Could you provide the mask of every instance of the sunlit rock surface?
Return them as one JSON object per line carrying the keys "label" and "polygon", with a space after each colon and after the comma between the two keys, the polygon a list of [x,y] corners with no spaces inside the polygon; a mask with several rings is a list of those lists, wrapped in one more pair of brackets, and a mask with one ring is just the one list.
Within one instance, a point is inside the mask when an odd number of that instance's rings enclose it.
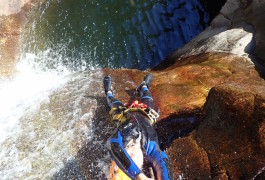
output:
{"label": "sunlit rock surface", "polygon": [[[252,62],[245,58],[231,54],[223,53],[204,53],[184,58],[167,67],[160,67],[160,70],[152,71],[154,78],[150,88],[156,106],[160,111],[160,118],[156,127],[162,141],[162,147],[166,148],[172,163],[172,167],[175,178],[204,179],[217,178],[227,179],[252,178],[256,176],[264,176],[264,174],[258,175],[265,163],[264,138],[264,128],[265,118],[264,114],[265,92],[265,83],[256,71]],[[134,91],[133,86],[136,87],[142,80],[145,73],[134,70],[105,70],[105,74],[110,74],[113,78],[115,95],[124,102],[127,102]]]}
{"label": "sunlit rock surface", "polygon": [[[169,57],[174,59],[180,56],[184,57],[185,56],[193,55],[205,52],[210,52],[214,51],[223,52],[230,52],[242,56],[247,57],[251,50],[250,46],[254,46],[254,42],[252,42],[253,33],[253,29],[250,25],[246,23],[246,18],[241,10],[239,1],[228,0],[223,7],[218,15],[213,20],[208,28],[207,28],[201,33],[188,43],[182,48],[176,51]],[[249,47],[248,50],[244,48]]]}
{"label": "sunlit rock surface", "polygon": [[0,0],[0,16],[9,16],[7,15],[15,14],[20,12],[22,7],[27,3],[31,1],[32,0]]}
{"label": "sunlit rock surface", "polygon": [[[175,178],[203,179],[218,178],[247,178],[264,176],[262,169],[265,162],[264,151],[264,103],[265,85],[264,80],[260,78],[252,63],[246,59],[228,53],[205,53],[185,58],[168,67],[164,66],[157,70],[152,70],[154,78],[150,88],[155,102],[155,107],[160,113],[160,118],[156,128],[160,136],[162,148],[166,148],[172,165],[173,173]],[[1,145],[1,175],[2,179],[17,178],[45,178],[58,179],[62,178],[97,179],[107,179],[110,160],[105,144],[111,132],[111,127],[108,121],[108,110],[102,84],[104,75],[111,75],[113,80],[114,95],[125,103],[135,96],[135,89],[141,82],[146,72],[135,70],[117,70],[103,69],[78,73],[70,76],[67,83],[52,93],[46,101],[42,102],[35,112],[27,114],[20,119],[19,126],[15,128],[15,133],[8,137]]]}
{"label": "sunlit rock surface", "polygon": [[214,87],[210,92],[205,107],[206,115],[199,127],[197,133],[197,142],[207,153],[209,158],[211,169],[211,177],[213,178],[223,173],[230,179],[251,179],[257,176],[257,177],[261,179],[265,177],[264,171],[260,176],[258,172],[264,168],[265,158],[264,143],[265,141],[264,136],[265,126],[264,128],[265,118],[265,98],[264,94],[265,90],[265,85],[261,86],[255,83],[251,85],[247,84],[243,84],[236,82],[228,83]]}
{"label": "sunlit rock surface", "polygon": [[17,63],[19,56],[19,41],[22,30],[27,17],[27,13],[28,13],[32,5],[28,2],[31,0],[0,0],[0,77],[2,76],[6,77],[12,75],[15,71],[15,64]]}
{"label": "sunlit rock surface", "polygon": [[[208,95],[206,103],[203,108],[204,117],[202,117],[198,129],[194,128],[193,134],[181,139],[174,140],[168,151],[173,162],[173,166],[182,161],[175,157],[180,154],[185,154],[186,159],[190,159],[190,156],[194,156],[193,153],[201,160],[205,158],[200,151],[196,152],[196,149],[189,154],[184,153],[191,150],[189,148],[181,150],[175,147],[184,141],[184,147],[191,143],[189,139],[193,137],[196,146],[200,147],[208,157],[202,162],[208,162],[211,170],[208,174],[209,178],[234,179],[245,178],[249,179],[255,177],[264,166],[265,161],[264,150],[264,126],[265,118],[264,114],[265,92],[265,84],[253,67],[246,59],[224,54],[209,54],[207,55],[193,56],[193,62],[190,61],[192,57],[182,61],[193,66],[204,58],[204,63],[214,67],[222,68],[224,72],[230,71],[220,84],[216,81],[215,86],[211,89]],[[189,161],[185,162],[180,165],[172,167],[177,169],[185,167],[181,172],[174,171],[174,177],[180,176],[194,178],[205,179],[205,174],[201,174],[201,169],[205,169],[205,164],[201,164],[199,168],[189,168],[198,161],[195,157],[193,161]],[[216,75],[209,75],[208,78],[214,81]],[[213,63],[219,60],[219,64]],[[264,175],[258,175],[264,177]],[[218,57],[220,55],[223,57]]]}
{"label": "sunlit rock surface", "polygon": [[[216,55],[211,55],[206,58],[204,52],[230,52],[236,56],[230,56],[222,55],[220,62],[219,67],[224,67],[229,72],[220,85],[217,81],[215,85],[212,89],[203,108],[205,115],[200,121],[198,128],[184,138],[174,140],[168,150],[171,158],[173,169],[177,169],[174,173],[175,178],[183,178],[187,177],[192,178],[205,179],[205,174],[201,174],[200,170],[208,167],[200,164],[201,168],[191,170],[188,165],[184,163],[176,165],[177,163],[182,162],[182,158],[177,159],[175,155],[184,154],[188,160],[190,156],[185,154],[191,148],[181,151],[175,147],[185,140],[184,147],[190,144],[190,138],[195,139],[195,146],[201,147],[208,157],[204,162],[209,162],[210,171],[204,170],[208,173],[209,178],[216,179],[264,179],[265,175],[264,129],[265,116],[264,118],[265,89],[264,80],[259,77],[259,75],[264,76],[264,59],[262,55],[262,50],[263,44],[262,38],[264,35],[262,18],[264,14],[262,8],[264,3],[260,1],[241,1],[242,5],[235,1],[227,1],[220,14],[213,21],[210,27],[203,32],[183,48],[173,53],[170,60],[160,65],[160,68],[166,67],[175,63],[177,58],[189,65],[190,58],[196,65],[200,60],[203,55],[195,56],[190,56],[202,53],[207,62],[214,62],[218,59]],[[200,151],[193,150],[201,160],[205,158]],[[199,161],[195,158],[195,162],[191,161],[190,166]],[[214,76],[207,76],[207,79],[214,79]],[[182,171],[178,171],[180,167],[185,167]],[[180,57],[189,57],[183,59]],[[175,118],[179,117],[177,114]]]}
{"label": "sunlit rock surface", "polygon": [[257,0],[253,1],[238,1],[228,0],[223,7],[218,15],[213,20],[208,28],[207,28],[201,33],[188,43],[182,48],[176,51],[169,56],[168,61],[174,61],[178,58],[208,52],[228,52],[248,59],[254,63],[261,76],[265,77],[265,67],[264,63],[265,59],[264,54],[264,42],[263,40],[265,35],[263,19],[264,15],[263,11],[265,3]]}
{"label": "sunlit rock surface", "polygon": [[[265,99],[264,100],[265,89],[264,80],[260,79],[259,74],[264,75],[264,64],[259,60],[262,60],[262,52],[263,42],[261,37],[265,34],[262,30],[262,9],[263,3],[256,1],[243,3],[246,8],[244,11],[240,9],[241,5],[234,1],[228,1],[222,10],[220,15],[215,18],[210,27],[181,49],[175,52],[171,57],[174,61],[168,61],[164,64],[174,64],[177,58],[184,57],[188,57],[183,62],[189,63],[190,59],[198,63],[203,55],[192,57],[192,55],[208,52],[229,52],[235,55],[234,57],[222,55],[220,59],[215,55],[210,55],[205,62],[215,62],[219,59],[219,67],[225,67],[229,72],[221,84],[211,90],[206,104],[204,108],[205,117],[201,118],[201,122],[198,128],[198,133],[195,129],[192,134],[184,138],[174,140],[168,151],[173,160],[172,165],[176,169],[173,176],[180,178],[188,177],[193,178],[205,179],[206,175],[201,173],[201,169],[208,169],[204,164],[200,164],[200,168],[190,168],[195,163],[200,163],[196,158],[188,164],[186,162],[176,165],[177,163],[182,162],[182,157],[178,159],[175,155],[184,154],[187,160],[196,152],[201,161],[209,163],[210,171],[205,170],[208,174],[209,178],[218,179],[235,179],[244,178],[249,179],[253,178],[264,179],[264,166],[265,162],[264,151],[264,107]],[[187,146],[190,142],[193,136],[197,146],[201,147],[208,156],[206,160],[200,151],[193,150],[190,156],[185,154],[190,148],[181,151],[175,147],[185,140],[185,142],[182,148]],[[246,22],[248,16],[248,22],[254,25],[255,32]],[[210,74],[207,79],[215,79]],[[256,57],[251,56],[255,51]],[[253,41],[253,31],[255,40]],[[179,171],[180,166],[183,170]],[[239,56],[247,58],[239,58]],[[182,130],[179,126],[176,127]],[[257,11],[254,10],[256,6]]]}

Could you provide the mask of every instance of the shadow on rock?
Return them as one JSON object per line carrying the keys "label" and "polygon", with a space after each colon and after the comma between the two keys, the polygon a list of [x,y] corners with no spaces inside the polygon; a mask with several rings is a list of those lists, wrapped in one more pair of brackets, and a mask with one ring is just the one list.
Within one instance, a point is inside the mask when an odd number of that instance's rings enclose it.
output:
{"label": "shadow on rock", "polygon": [[81,168],[77,160],[73,160],[71,161],[66,163],[65,165],[59,172],[55,173],[53,177],[51,178],[55,180],[72,179],[77,179],[81,180],[82,179],[86,179],[84,175],[82,173]]}
{"label": "shadow on rock", "polygon": [[161,149],[164,150],[170,146],[173,141],[174,140],[181,137],[184,137],[190,134],[193,130],[197,128],[201,121],[203,114],[201,110],[199,109],[194,109],[196,110],[182,112],[177,114],[170,115],[170,116],[166,118],[161,120],[155,124],[155,128],[157,132],[159,137],[159,141]]}

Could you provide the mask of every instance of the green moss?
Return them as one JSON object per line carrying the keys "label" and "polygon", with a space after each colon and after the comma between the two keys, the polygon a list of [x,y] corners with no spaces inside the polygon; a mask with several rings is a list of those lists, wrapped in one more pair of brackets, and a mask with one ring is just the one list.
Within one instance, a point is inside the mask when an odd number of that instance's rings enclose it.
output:
{"label": "green moss", "polygon": [[226,69],[229,67],[225,64],[213,61],[205,61],[199,65],[203,66],[207,66],[212,67],[219,69]]}
{"label": "green moss", "polygon": [[168,104],[168,107],[172,109],[175,109],[176,111],[180,109],[178,105],[175,103],[173,104]]}
{"label": "green moss", "polygon": [[199,79],[197,80],[202,84],[205,89],[206,92],[209,92],[210,90],[210,88]]}

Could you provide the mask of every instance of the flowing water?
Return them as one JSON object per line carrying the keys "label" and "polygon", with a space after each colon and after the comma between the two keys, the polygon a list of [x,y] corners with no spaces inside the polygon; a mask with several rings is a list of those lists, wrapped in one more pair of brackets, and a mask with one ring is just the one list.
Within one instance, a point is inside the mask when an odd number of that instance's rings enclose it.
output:
{"label": "flowing water", "polygon": [[129,0],[125,1],[103,0],[47,0],[41,5],[37,6],[36,10],[31,13],[24,32],[21,58],[17,66],[18,72],[12,79],[0,79],[0,107],[1,111],[0,118],[0,179],[106,179],[108,175],[108,170],[110,158],[104,145],[110,133],[110,128],[107,120],[107,109],[102,86],[103,75],[100,69],[105,67],[114,68],[136,68],[142,70],[159,64],[167,55],[188,42],[208,25],[208,15],[204,10],[199,1],[195,0],[158,1],[147,1]]}

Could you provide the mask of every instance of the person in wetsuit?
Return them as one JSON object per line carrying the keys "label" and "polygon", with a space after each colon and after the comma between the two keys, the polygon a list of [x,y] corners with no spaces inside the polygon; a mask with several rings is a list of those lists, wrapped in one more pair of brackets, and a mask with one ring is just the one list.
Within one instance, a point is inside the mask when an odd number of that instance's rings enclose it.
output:
{"label": "person in wetsuit", "polygon": [[[122,122],[118,120],[117,123],[117,128],[115,132],[109,139],[107,145],[111,155],[115,162],[118,166],[126,175],[132,179],[152,179],[145,176],[141,169],[144,161],[153,168],[156,179],[163,180],[172,180],[173,178],[170,165],[168,156],[162,151],[160,149],[158,142],[158,137],[156,132],[152,125],[153,124],[152,119],[146,114],[141,111],[128,111],[123,115],[127,118]],[[137,90],[140,94],[140,102],[147,106],[146,111],[150,110],[154,111],[154,105],[152,97],[149,88],[151,82],[153,77],[151,73],[145,76],[143,81],[137,88]],[[110,76],[105,76],[104,81],[105,94],[106,94],[108,106],[115,111],[111,111],[110,115],[112,115],[126,109],[125,105],[114,97],[112,88],[111,84],[112,80]]]}

